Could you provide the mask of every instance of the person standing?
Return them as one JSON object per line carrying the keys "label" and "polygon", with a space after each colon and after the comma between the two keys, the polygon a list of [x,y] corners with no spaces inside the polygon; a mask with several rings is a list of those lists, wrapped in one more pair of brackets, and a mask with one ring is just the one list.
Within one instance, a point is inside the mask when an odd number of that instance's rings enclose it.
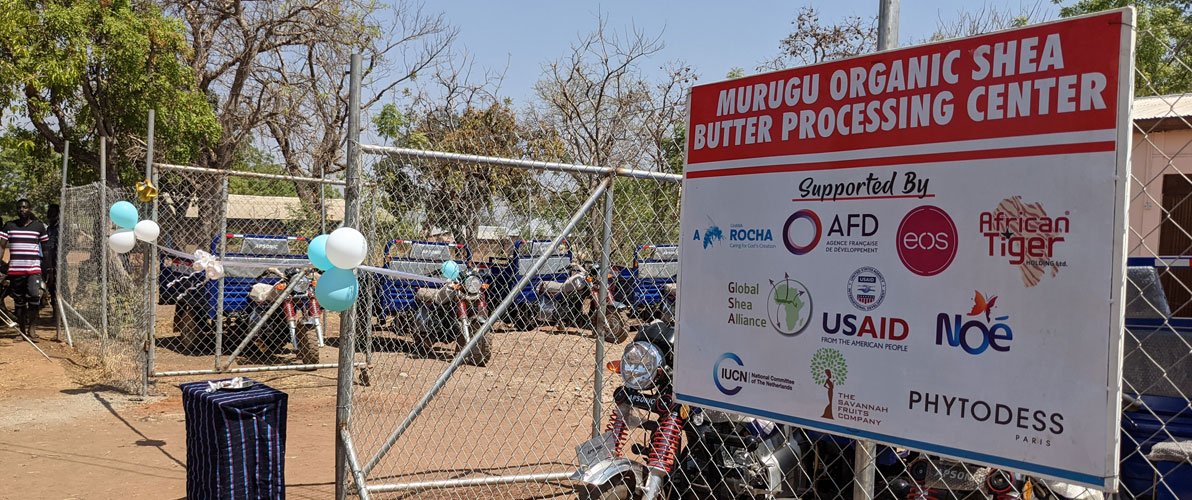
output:
{"label": "person standing", "polygon": [[32,327],[38,315],[40,305],[42,244],[49,240],[47,228],[33,216],[31,205],[28,200],[23,198],[18,201],[18,218],[4,225],[0,232],[0,254],[6,247],[9,251],[9,262],[0,262],[0,267],[6,267],[15,306],[15,313],[20,331],[25,334],[32,335]]}

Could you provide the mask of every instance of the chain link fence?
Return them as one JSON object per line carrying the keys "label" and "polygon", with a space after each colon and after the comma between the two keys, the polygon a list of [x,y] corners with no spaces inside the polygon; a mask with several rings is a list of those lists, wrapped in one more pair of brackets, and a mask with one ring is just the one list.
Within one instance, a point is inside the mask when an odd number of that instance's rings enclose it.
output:
{"label": "chain link fence", "polygon": [[[625,352],[637,340],[655,340],[673,320],[680,183],[644,156],[638,165],[649,173],[552,163],[551,148],[501,149],[502,142],[471,130],[463,120],[418,149],[362,146],[364,169],[377,184],[368,193],[361,230],[369,237],[375,267],[435,276],[456,266],[461,274],[447,285],[373,274],[361,279],[373,293],[362,296],[362,344],[370,359],[370,385],[354,387],[350,424],[345,431],[351,472],[343,486],[356,495],[373,498],[633,498],[647,479],[631,466],[593,472],[592,456],[668,467],[671,472],[661,490],[665,498],[993,498],[986,485],[992,470],[920,453],[711,411],[681,408],[684,433],[672,432],[665,390],[623,391],[639,374],[624,372],[627,365],[641,366],[641,351]],[[1192,497],[1192,359],[1192,98],[1139,73],[1136,86],[1145,97],[1135,101],[1128,254],[1128,284],[1121,439],[1121,481],[1117,499],[1176,499]],[[1024,498],[1105,498],[1098,491],[1027,477],[1010,487]],[[1144,31],[1137,38],[1174,55],[1191,40]],[[674,463],[661,463],[649,450],[671,438],[681,450]],[[1164,74],[1192,76],[1186,61],[1171,56],[1162,62]],[[510,143],[531,144],[549,133],[515,133]],[[479,294],[466,290],[472,275],[487,285]],[[598,488],[584,482],[595,474],[614,478]],[[565,237],[554,252],[545,247]],[[611,292],[602,299],[603,280]]]}
{"label": "chain link fence", "polygon": [[[339,315],[322,311],[312,293],[318,274],[309,265],[306,254],[309,239],[342,222],[345,205],[339,191],[327,187],[328,200],[316,195],[300,198],[292,193],[296,184],[324,185],[337,183],[281,176],[228,175],[189,167],[158,164],[160,193],[153,202],[140,202],[134,190],[108,188],[105,193],[98,183],[64,189],[62,203],[60,294],[66,330],[73,345],[100,369],[92,371],[96,382],[133,392],[148,392],[150,383],[161,377],[336,367]],[[139,241],[130,253],[118,254],[108,248],[107,238],[115,229],[107,218],[108,207],[120,199],[137,205],[142,220],[155,219],[161,229],[156,247]],[[212,279],[195,261],[205,251],[222,265],[222,275]]]}
{"label": "chain link fence", "polygon": [[118,254],[110,250],[107,243],[108,230],[105,226],[108,206],[120,200],[136,203],[136,194],[126,189],[103,188],[99,182],[86,185],[66,188],[60,207],[63,220],[59,236],[59,245],[63,264],[59,266],[57,292],[60,298],[64,330],[73,346],[95,370],[89,372],[93,383],[107,385],[131,392],[140,392],[144,386],[147,333],[149,329],[149,303],[145,288],[147,265],[152,258],[151,249],[145,245],[137,245],[130,253]]}

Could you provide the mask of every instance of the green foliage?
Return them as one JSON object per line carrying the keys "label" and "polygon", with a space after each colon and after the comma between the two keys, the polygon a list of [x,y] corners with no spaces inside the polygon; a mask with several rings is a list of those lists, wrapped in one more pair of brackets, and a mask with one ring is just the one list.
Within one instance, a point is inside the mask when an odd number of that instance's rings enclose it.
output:
{"label": "green foliage", "polygon": [[0,138],[0,179],[0,218],[6,220],[16,217],[16,201],[24,196],[32,203],[35,216],[44,220],[46,215],[47,205],[58,202],[61,180],[61,157],[51,149],[31,131],[11,128]]}
{"label": "green foliage", "polygon": [[[1137,9],[1136,67],[1135,96],[1142,96],[1162,94],[1183,93],[1192,90],[1192,70],[1188,69],[1192,62],[1192,2],[1185,0],[1081,0],[1060,9],[1061,16],[1069,17],[1132,5]],[[1063,0],[1052,0],[1057,4],[1063,4]]]}
{"label": "green foliage", "polygon": [[816,384],[822,385],[826,382],[827,378],[826,370],[831,370],[832,374],[832,380],[836,386],[840,386],[845,383],[847,376],[847,365],[844,357],[838,350],[830,348],[821,348],[816,351],[812,358],[810,368],[812,377]]}
{"label": "green foliage", "polygon": [[[420,228],[412,233],[399,233],[404,238],[428,238],[435,228],[447,230],[455,241],[471,243],[483,216],[490,213],[498,201],[512,203],[537,194],[538,179],[527,170],[451,161],[420,160],[412,163],[387,158],[376,166],[375,172],[380,188],[385,195],[381,202],[386,213],[407,215],[418,211]],[[402,113],[394,105],[387,105],[373,121],[378,132],[398,146],[477,155],[550,161],[560,156],[561,146],[553,135],[530,130],[521,124],[507,103],[493,102],[485,108],[467,106],[459,110],[442,107]],[[405,219],[405,230],[411,229],[415,219]]]}
{"label": "green foliage", "polygon": [[143,177],[143,152],[138,160],[133,153],[121,154],[146,136],[148,110],[157,109],[155,147],[163,160],[186,164],[197,154],[197,145],[220,134],[206,97],[197,91],[193,72],[184,59],[191,53],[179,21],[164,17],[153,3],[129,0],[0,0],[0,97],[0,113],[22,114],[21,125],[37,131],[40,140],[56,144],[71,140],[75,152],[94,167],[98,164],[98,137],[103,134],[124,147],[112,150],[122,184],[129,185]]}

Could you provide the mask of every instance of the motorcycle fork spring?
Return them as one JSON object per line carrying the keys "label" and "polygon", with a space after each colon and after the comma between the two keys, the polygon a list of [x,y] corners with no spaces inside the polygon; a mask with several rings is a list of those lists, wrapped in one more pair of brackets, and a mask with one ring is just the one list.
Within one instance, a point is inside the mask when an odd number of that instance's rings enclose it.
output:
{"label": "motorcycle fork spring", "polygon": [[295,306],[291,300],[286,299],[283,304],[284,309],[287,322],[288,321],[294,321],[296,315]]}
{"label": "motorcycle fork spring", "polygon": [[618,409],[614,409],[610,416],[608,425],[606,427],[605,432],[612,432],[615,438],[613,450],[614,457],[622,457],[622,450],[628,430],[627,424],[625,420]]}
{"label": "motorcycle fork spring", "polygon": [[683,419],[678,413],[672,411],[661,416],[658,429],[653,435],[651,448],[648,457],[647,466],[668,473],[674,464],[676,455],[680,445]]}

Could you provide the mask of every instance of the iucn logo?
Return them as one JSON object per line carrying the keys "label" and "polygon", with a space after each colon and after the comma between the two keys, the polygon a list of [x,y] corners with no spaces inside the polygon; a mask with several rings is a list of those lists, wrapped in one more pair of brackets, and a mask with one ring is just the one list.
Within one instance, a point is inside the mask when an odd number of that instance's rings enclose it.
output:
{"label": "iucn logo", "polygon": [[[724,353],[714,366],[714,372],[713,374],[714,382],[719,391],[727,395],[731,396],[740,392],[743,387],[743,384],[748,383],[748,374],[743,368],[743,363],[739,356],[734,353]],[[731,363],[724,363],[728,361]]]}

